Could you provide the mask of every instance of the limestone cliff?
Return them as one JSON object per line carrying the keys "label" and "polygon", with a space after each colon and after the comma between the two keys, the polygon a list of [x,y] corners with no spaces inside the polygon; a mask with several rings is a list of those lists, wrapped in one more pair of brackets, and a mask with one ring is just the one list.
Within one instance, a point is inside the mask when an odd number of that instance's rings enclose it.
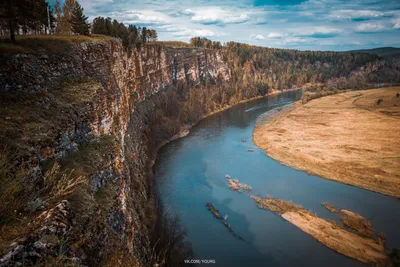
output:
{"label": "limestone cliff", "polygon": [[[155,148],[179,130],[180,125],[173,125],[177,130],[160,137],[155,137],[153,123],[156,118],[157,103],[170,89],[196,87],[205,81],[222,84],[230,80],[230,70],[219,51],[182,48],[172,48],[156,45],[149,45],[127,52],[117,39],[104,44],[94,42],[77,44],[61,55],[43,52],[36,54],[1,55],[3,64],[0,68],[0,90],[3,100],[0,132],[8,151],[18,151],[18,166],[26,171],[22,179],[39,193],[29,199],[43,201],[42,207],[25,213],[24,222],[30,221],[31,232],[13,242],[0,262],[0,266],[12,266],[17,263],[33,264],[60,257],[57,253],[63,246],[68,248],[63,255],[63,261],[90,265],[105,264],[115,258],[132,261],[128,264],[147,266],[158,259],[153,259],[149,236],[154,218],[154,203],[148,179]],[[60,171],[73,170],[79,174],[75,179],[80,182],[72,194],[51,198],[41,189],[46,187],[46,175],[53,170],[55,163]],[[82,177],[87,181],[80,183]],[[74,181],[74,174],[69,178]]]}

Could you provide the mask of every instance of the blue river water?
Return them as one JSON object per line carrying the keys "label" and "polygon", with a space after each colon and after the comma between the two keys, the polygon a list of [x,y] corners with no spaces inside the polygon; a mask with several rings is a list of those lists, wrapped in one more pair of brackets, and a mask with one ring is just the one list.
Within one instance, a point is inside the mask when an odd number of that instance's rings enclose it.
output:
{"label": "blue river water", "polygon": [[[400,247],[400,201],[394,198],[355,187],[320,178],[282,165],[269,157],[252,143],[252,132],[257,117],[268,110],[288,104],[300,98],[301,92],[291,91],[240,104],[230,109],[206,118],[193,127],[188,136],[171,142],[159,150],[155,167],[155,173],[159,192],[168,212],[179,216],[188,233],[187,240],[191,242],[196,259],[210,259],[216,262],[209,266],[367,266],[360,262],[342,255],[328,248],[296,227],[270,211],[258,209],[253,200],[246,195],[229,189],[225,176],[226,174],[252,187],[252,194],[263,196],[267,195],[296,203],[324,218],[338,220],[338,215],[330,212],[320,204],[326,201],[336,207],[351,210],[359,213],[371,221],[373,227],[387,235],[387,247]],[[235,232],[242,240],[232,235],[224,225],[209,212],[205,205],[209,201],[220,211],[221,215],[228,215],[227,221]],[[248,153],[247,149],[255,149]]]}

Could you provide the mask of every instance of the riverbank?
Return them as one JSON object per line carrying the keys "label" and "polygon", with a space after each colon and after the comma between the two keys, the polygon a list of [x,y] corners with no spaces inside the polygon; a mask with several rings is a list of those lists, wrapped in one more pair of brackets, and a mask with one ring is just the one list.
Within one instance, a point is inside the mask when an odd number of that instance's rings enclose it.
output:
{"label": "riverbank", "polygon": [[395,197],[400,198],[400,140],[398,136],[400,129],[400,98],[395,95],[400,91],[400,87],[391,87],[372,90],[367,90],[352,92],[329,96],[313,100],[303,105],[297,102],[277,112],[267,113],[259,117],[253,132],[253,142],[270,156],[284,165],[342,183],[348,184]]}
{"label": "riverbank", "polygon": [[202,120],[206,118],[222,112],[237,105],[255,100],[282,93],[287,92],[300,90],[302,89],[286,89],[282,90],[275,90],[263,96],[259,96],[247,99],[242,100],[232,105],[228,105],[203,116],[195,123],[182,125],[179,132],[167,140],[164,141],[160,143],[152,153],[152,160],[150,166],[151,169],[154,166],[158,152],[162,147],[166,145],[172,141],[182,138],[186,136],[190,133],[190,129],[196,125]]}

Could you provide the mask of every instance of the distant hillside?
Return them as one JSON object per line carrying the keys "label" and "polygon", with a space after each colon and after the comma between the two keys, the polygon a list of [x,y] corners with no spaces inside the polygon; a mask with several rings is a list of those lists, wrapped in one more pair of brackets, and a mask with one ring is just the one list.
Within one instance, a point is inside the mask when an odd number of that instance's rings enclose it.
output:
{"label": "distant hillside", "polygon": [[359,52],[373,54],[386,58],[391,58],[395,57],[396,58],[400,58],[400,48],[390,47],[380,47],[382,48],[366,49],[357,50],[347,51],[354,53]]}

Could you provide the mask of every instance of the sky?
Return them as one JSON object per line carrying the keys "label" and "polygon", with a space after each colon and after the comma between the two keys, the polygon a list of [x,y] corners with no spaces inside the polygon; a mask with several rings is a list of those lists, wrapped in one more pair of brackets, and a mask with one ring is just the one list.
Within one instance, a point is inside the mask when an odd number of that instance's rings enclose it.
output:
{"label": "sky", "polygon": [[400,47],[400,0],[306,0],[290,0],[286,1],[270,0],[246,0],[242,1],[226,0],[217,1],[201,0],[146,0],[142,1],[130,0],[79,0],[90,22],[97,16],[110,17],[126,24],[133,24],[157,29],[159,40],[178,40],[188,42],[191,37],[200,36],[223,42],[232,41],[267,47],[307,50],[326,50],[341,51],[389,46]]}

